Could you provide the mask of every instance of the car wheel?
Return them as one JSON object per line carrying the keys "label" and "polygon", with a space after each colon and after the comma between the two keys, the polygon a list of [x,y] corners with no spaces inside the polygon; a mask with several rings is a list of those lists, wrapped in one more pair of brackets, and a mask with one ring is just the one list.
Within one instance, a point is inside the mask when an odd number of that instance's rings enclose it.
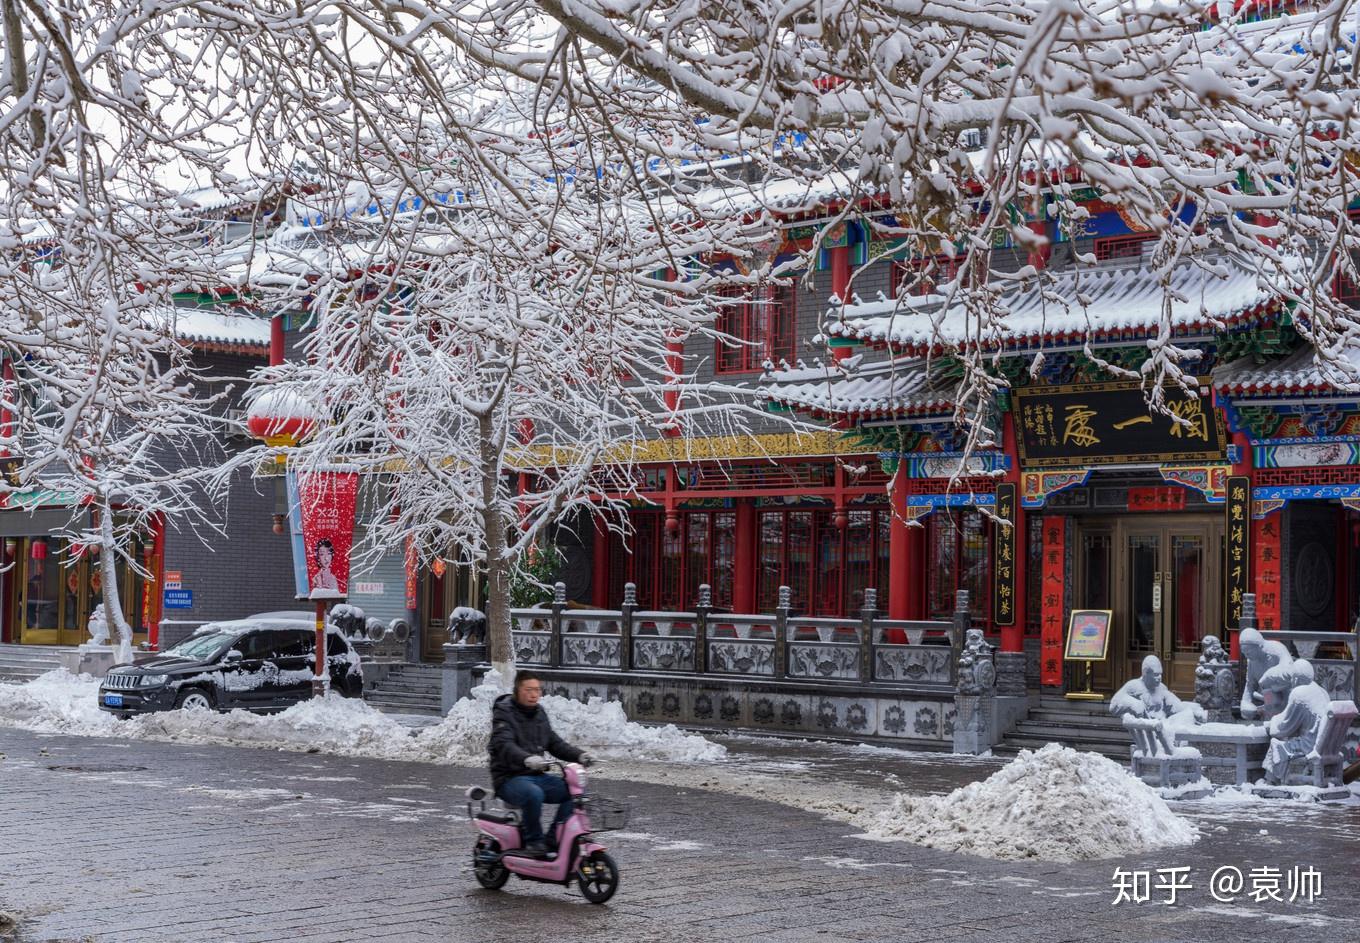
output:
{"label": "car wheel", "polygon": [[216,708],[211,694],[201,688],[189,688],[180,692],[175,701],[175,708],[193,712],[211,711]]}

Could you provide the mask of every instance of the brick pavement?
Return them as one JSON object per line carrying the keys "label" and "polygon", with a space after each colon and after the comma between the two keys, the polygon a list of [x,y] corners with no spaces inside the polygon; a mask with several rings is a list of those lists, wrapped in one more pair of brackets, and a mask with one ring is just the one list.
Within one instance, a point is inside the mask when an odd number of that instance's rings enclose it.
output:
{"label": "brick pavement", "polygon": [[[846,827],[788,807],[751,799],[634,782],[600,788],[635,805],[629,830],[608,837],[622,870],[621,890],[610,905],[592,908],[573,891],[513,881],[501,893],[478,889],[465,865],[472,838],[456,798],[483,775],[477,770],[237,748],[65,738],[0,729],[0,908],[19,915],[18,941],[309,943],[313,941],[761,941],[863,940],[979,942],[1128,940],[1132,943],[1212,943],[1261,936],[1277,941],[1360,940],[1355,852],[1360,809],[1254,809],[1249,821],[1199,817],[1207,835],[1193,848],[1141,859],[1074,864],[1000,862],[853,837]],[[1224,863],[1241,867],[1315,865],[1324,872],[1324,898],[1312,904],[1216,904],[1200,884],[1176,905],[1111,906],[1113,868],[1191,866],[1196,881]],[[994,769],[927,757],[869,755],[790,744],[739,744],[755,763],[798,755],[832,777],[870,781],[891,773],[930,790],[946,789]],[[104,771],[52,770],[52,766],[87,766]]]}

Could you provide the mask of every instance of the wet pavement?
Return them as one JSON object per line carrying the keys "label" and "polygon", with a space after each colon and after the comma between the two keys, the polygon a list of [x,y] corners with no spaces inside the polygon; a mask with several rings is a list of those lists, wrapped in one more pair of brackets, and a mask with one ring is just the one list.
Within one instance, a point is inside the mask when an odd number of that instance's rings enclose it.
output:
{"label": "wet pavement", "polygon": [[[1211,943],[1257,938],[1279,941],[1360,940],[1360,806],[1184,804],[1205,835],[1195,846],[1142,857],[1081,863],[1005,862],[856,837],[854,829],[798,807],[809,789],[877,796],[890,788],[940,793],[991,774],[1002,761],[789,741],[727,739],[735,757],[719,773],[661,766],[613,771],[598,788],[633,805],[628,829],[603,835],[623,870],[619,894],[605,907],[590,906],[575,890],[513,881],[501,892],[478,889],[466,864],[473,836],[460,803],[464,788],[485,781],[481,770],[246,748],[72,738],[0,729],[0,909],[17,917],[17,931],[0,930],[0,941],[164,941],[590,941],[827,940]],[[1271,868],[1283,875],[1312,866],[1321,876],[1321,894],[1311,901],[1216,901],[1206,884],[1219,868]],[[1148,903],[1115,903],[1115,869],[1134,872],[1173,867],[1190,868],[1174,906],[1155,888]],[[780,804],[740,794],[744,775],[758,779],[764,795],[788,785]],[[693,788],[704,777],[724,781],[721,791]]]}

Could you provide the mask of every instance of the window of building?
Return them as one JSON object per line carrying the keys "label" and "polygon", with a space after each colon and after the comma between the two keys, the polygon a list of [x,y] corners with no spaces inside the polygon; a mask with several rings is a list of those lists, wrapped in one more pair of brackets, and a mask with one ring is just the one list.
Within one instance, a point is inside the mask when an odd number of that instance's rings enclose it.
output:
{"label": "window of building", "polygon": [[1337,299],[1349,302],[1360,302],[1360,282],[1343,271],[1339,271],[1336,276],[1334,282],[1334,292]]}
{"label": "window of building", "polygon": [[893,264],[891,287],[892,297],[918,297],[930,294],[955,279],[963,261],[963,255],[953,257],[941,255],[922,259],[899,260]]}
{"label": "window of building", "polygon": [[1145,244],[1157,238],[1154,233],[1135,233],[1126,235],[1096,239],[1094,243],[1094,255],[1098,261],[1106,261],[1141,257]]}
{"label": "window of building", "polygon": [[864,589],[877,588],[879,610],[888,609],[888,561],[891,512],[887,507],[847,511],[847,526],[838,529],[832,508],[809,510],[766,510],[759,513],[757,609],[772,613],[778,601],[778,589],[782,585],[790,587],[792,610],[798,614],[838,617],[854,616],[864,606]]}
{"label": "window of building", "polygon": [[788,280],[782,280],[754,290],[736,288],[726,290],[720,306],[717,329],[735,340],[718,342],[716,354],[718,372],[745,372],[762,370],[764,362],[794,361],[796,351],[796,303],[795,282]]}
{"label": "window of building", "polygon": [[971,610],[975,619],[988,620],[990,611],[991,593],[991,522],[975,507],[936,511],[927,518],[927,618],[941,620],[951,619],[955,607],[956,593],[960,590],[969,590]]}

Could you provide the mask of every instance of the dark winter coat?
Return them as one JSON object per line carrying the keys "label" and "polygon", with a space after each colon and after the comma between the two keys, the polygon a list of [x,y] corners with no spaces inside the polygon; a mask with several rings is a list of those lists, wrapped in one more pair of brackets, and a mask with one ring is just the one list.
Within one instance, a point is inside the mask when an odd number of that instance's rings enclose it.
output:
{"label": "dark winter coat", "polygon": [[526,708],[517,703],[512,694],[504,694],[495,701],[492,713],[492,726],[489,745],[490,767],[495,791],[507,780],[517,775],[533,775],[525,768],[524,761],[529,755],[540,755],[545,751],[566,762],[579,762],[581,751],[557,736],[551,727],[546,711],[540,706]]}

